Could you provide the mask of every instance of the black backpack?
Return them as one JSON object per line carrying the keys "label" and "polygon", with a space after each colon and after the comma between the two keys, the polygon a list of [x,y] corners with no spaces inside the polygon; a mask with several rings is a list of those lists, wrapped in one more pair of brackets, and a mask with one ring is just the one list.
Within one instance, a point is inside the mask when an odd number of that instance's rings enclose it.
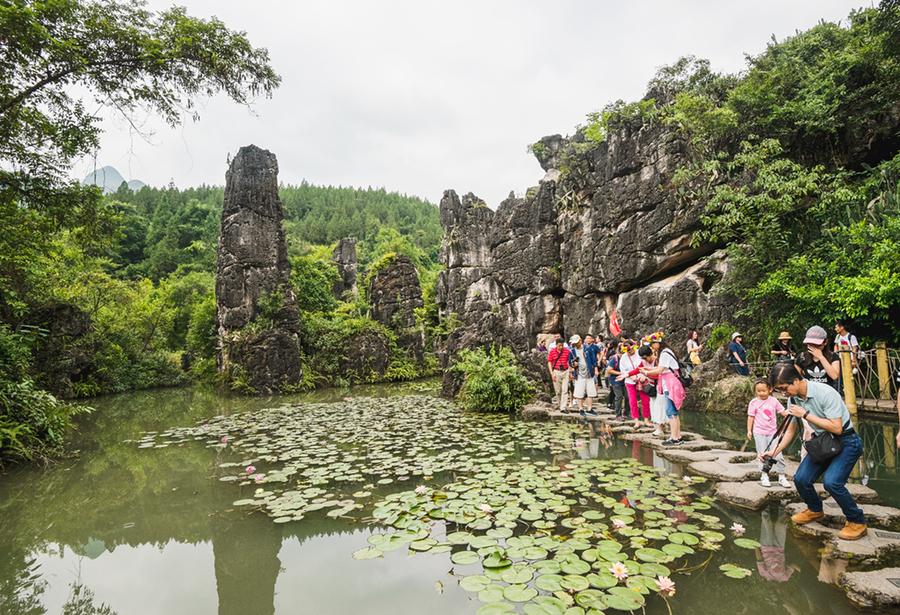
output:
{"label": "black backpack", "polygon": [[693,378],[691,374],[692,368],[677,358],[672,350],[667,348],[662,352],[668,352],[677,363],[679,367],[676,375],[684,388],[690,387],[693,383]]}

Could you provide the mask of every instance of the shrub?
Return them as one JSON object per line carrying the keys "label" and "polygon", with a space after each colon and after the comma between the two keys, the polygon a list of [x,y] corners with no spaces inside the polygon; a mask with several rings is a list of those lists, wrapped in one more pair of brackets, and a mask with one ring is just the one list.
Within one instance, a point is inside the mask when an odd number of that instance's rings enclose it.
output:
{"label": "shrub", "polygon": [[14,382],[0,379],[0,459],[25,459],[30,460],[47,457],[58,452],[62,447],[66,433],[72,426],[72,417],[77,414],[89,412],[88,408],[60,401],[49,393],[36,387],[30,379]]}
{"label": "shrub", "polygon": [[488,350],[481,348],[462,351],[453,369],[463,374],[463,383],[458,398],[463,407],[469,410],[500,411],[516,411],[526,404],[531,398],[534,392],[534,384],[526,378],[511,349],[492,347]]}

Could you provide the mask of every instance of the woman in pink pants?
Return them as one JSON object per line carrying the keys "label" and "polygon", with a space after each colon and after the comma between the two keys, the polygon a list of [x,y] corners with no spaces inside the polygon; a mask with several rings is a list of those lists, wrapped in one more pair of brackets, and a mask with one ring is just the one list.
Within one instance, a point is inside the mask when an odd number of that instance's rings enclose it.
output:
{"label": "woman in pink pants", "polygon": [[[635,421],[635,427],[640,426],[640,418],[642,413],[645,425],[650,426],[650,397],[639,388],[638,382],[632,373],[638,374],[643,362],[637,353],[639,345],[630,341],[622,344],[620,348],[622,353],[620,358],[619,367],[621,374],[618,379],[624,381],[632,417]],[[640,395],[641,415],[638,409],[638,399]]]}

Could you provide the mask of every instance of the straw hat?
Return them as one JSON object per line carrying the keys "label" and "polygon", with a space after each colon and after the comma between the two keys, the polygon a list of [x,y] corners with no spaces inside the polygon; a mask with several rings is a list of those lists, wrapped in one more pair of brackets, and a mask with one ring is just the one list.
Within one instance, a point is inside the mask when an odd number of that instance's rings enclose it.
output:
{"label": "straw hat", "polygon": [[782,331],[779,335],[777,339],[780,340],[791,340],[792,338],[788,331]]}

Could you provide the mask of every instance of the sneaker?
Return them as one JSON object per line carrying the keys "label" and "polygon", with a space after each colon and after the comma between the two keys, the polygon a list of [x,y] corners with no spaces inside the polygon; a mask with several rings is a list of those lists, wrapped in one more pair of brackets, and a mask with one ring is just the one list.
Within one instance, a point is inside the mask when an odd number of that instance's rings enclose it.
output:
{"label": "sneaker", "polygon": [[780,485],[781,486],[785,488],[791,488],[792,486],[785,475],[784,476],[783,474],[778,476],[778,481]]}
{"label": "sneaker", "polygon": [[838,534],[838,538],[845,540],[857,540],[867,534],[867,526],[864,524],[849,522],[848,520]]}
{"label": "sneaker", "polygon": [[651,435],[655,437],[662,437],[665,435],[661,430],[657,429]]}
{"label": "sneaker", "polygon": [[586,418],[586,414],[584,410],[579,410],[578,414],[579,414],[581,418]]}
{"label": "sneaker", "polygon": [[670,438],[668,439],[663,441],[662,444],[664,446],[678,446],[683,444],[685,440],[681,439],[674,439]]}
{"label": "sneaker", "polygon": [[820,519],[824,517],[824,512],[815,512],[813,511],[806,509],[791,516],[791,521],[797,525],[803,525]]}
{"label": "sneaker", "polygon": [[771,485],[770,479],[767,474],[762,474],[760,479],[760,483],[762,486],[767,488],[772,486]]}
{"label": "sneaker", "polygon": [[590,408],[587,412],[588,415],[594,416],[598,416],[598,414],[595,410],[591,409]]}

